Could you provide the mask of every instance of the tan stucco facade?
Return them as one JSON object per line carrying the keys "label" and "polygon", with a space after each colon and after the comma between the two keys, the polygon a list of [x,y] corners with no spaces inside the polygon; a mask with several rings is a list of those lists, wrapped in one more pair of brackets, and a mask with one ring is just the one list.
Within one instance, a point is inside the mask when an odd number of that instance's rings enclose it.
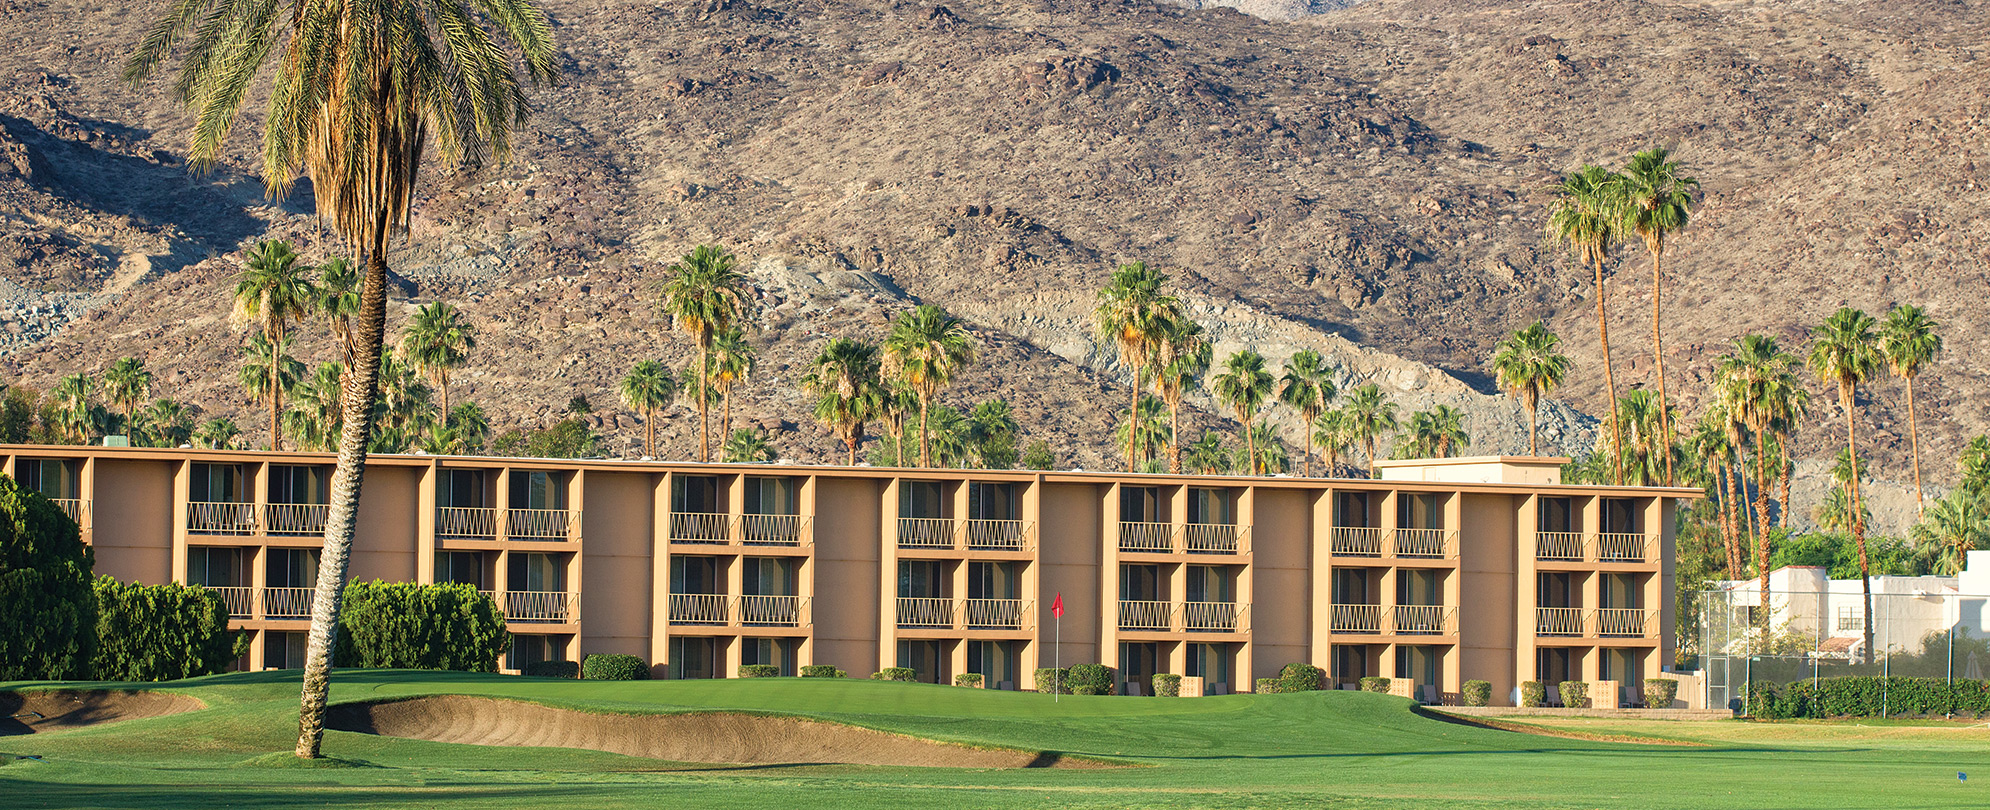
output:
{"label": "tan stucco facade", "polygon": [[[833,665],[860,677],[885,666],[912,666],[930,681],[978,671],[992,688],[1033,689],[1035,668],[1093,662],[1119,667],[1125,689],[1143,691],[1152,673],[1201,677],[1206,691],[1246,691],[1290,662],[1314,663],[1343,688],[1368,675],[1397,678],[1396,689],[1432,702],[1453,700],[1465,679],[1489,680],[1498,705],[1524,680],[1620,681],[1627,697],[1672,660],[1672,509],[1695,490],[1560,485],[1557,459],[1488,458],[1385,462],[1380,480],[668,463],[394,455],[370,460],[350,572],[354,579],[469,582],[495,596],[519,641],[502,667],[609,652],[643,656],[658,677],[732,677],[742,664]],[[254,632],[245,669],[294,667],[301,652],[332,460],[327,454],[0,445],[5,471],[55,498],[82,523],[101,572],[131,581],[198,583],[221,591],[238,627]],[[1060,624],[1050,609],[1060,593],[1066,610]]]}

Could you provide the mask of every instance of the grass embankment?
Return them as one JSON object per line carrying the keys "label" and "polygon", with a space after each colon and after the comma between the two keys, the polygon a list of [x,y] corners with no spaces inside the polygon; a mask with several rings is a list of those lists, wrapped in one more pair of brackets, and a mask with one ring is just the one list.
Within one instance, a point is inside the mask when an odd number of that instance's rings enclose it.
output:
{"label": "grass embankment", "polygon": [[297,686],[294,677],[271,673],[220,676],[158,686],[202,700],[203,710],[56,733],[0,738],[0,751],[41,756],[0,768],[0,792],[9,807],[584,807],[1157,807],[1792,807],[1941,808],[1990,803],[1983,781],[1957,783],[1956,771],[1990,773],[1990,729],[1921,729],[1899,725],[1526,721],[1597,736],[1667,737],[1703,746],[1647,746],[1529,735],[1446,723],[1416,715],[1404,699],[1348,692],[1187,699],[1064,697],[882,682],[776,679],[708,681],[582,682],[439,673],[341,672],[335,680],[335,703],[429,694],[486,695],[596,712],[669,713],[712,710],[793,715],[946,741],[1125,760],[1145,767],[1098,770],[985,770],[837,765],[757,766],[688,765],[581,750],[464,745],[330,732],[326,753],[363,767],[292,769],[266,755],[292,747]]}

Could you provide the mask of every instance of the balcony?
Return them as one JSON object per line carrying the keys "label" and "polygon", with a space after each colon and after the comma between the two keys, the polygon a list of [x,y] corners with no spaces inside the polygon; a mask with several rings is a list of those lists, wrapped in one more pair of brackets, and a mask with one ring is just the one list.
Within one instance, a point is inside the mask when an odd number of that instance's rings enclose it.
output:
{"label": "balcony", "polygon": [[1399,635],[1456,635],[1456,608],[1432,605],[1400,605],[1393,608],[1391,631]]}
{"label": "balcony", "polygon": [[1536,536],[1537,558],[1544,561],[1558,561],[1581,562],[1585,557],[1584,549],[1586,545],[1584,535],[1572,532],[1538,532]]}
{"label": "balcony", "polygon": [[743,625],[761,627],[793,627],[805,625],[803,614],[806,600],[801,597],[792,595],[746,595],[739,598],[739,620]]}
{"label": "balcony", "polygon": [[1123,631],[1181,632],[1244,632],[1248,630],[1246,617],[1249,605],[1230,602],[1172,602],[1121,600],[1119,611],[1119,629]]}
{"label": "balcony", "polygon": [[250,587],[228,586],[202,586],[207,590],[215,593],[222,599],[231,619],[252,619],[255,614],[255,589]]}
{"label": "balcony", "polygon": [[1604,533],[1596,536],[1597,561],[1609,563],[1640,563],[1656,561],[1656,557],[1652,553],[1656,544],[1656,538],[1644,534],[1632,533]]}
{"label": "balcony", "polygon": [[1003,519],[968,519],[963,528],[968,549],[979,550],[1024,551],[1027,545],[1028,526],[1024,521]]}
{"label": "balcony", "polygon": [[1337,527],[1331,529],[1331,555],[1336,556],[1359,557],[1381,557],[1383,549],[1383,529],[1374,527]]}
{"label": "balcony", "polygon": [[1383,630],[1384,609],[1382,605],[1362,604],[1335,604],[1330,607],[1330,632],[1337,633],[1366,634],[1380,634]]}
{"label": "balcony", "polygon": [[1580,608],[1556,607],[1538,607],[1537,612],[1537,635],[1552,636],[1579,637],[1585,635],[1586,625],[1584,611]]}
{"label": "balcony", "polygon": [[266,504],[263,508],[263,525],[268,534],[287,536],[322,536],[325,531],[329,506],[324,504],[287,504]]}
{"label": "balcony", "polygon": [[1187,602],[1182,605],[1182,628],[1189,632],[1237,632],[1244,629],[1242,622],[1245,606],[1232,602]]}
{"label": "balcony", "polygon": [[942,597],[899,597],[897,601],[897,626],[901,628],[920,628],[951,629],[955,627],[954,600]]}
{"label": "balcony", "polygon": [[1636,608],[1606,608],[1595,611],[1595,622],[1596,632],[1599,637],[1618,638],[1644,638],[1657,636],[1658,624],[1656,611]]}
{"label": "balcony", "polygon": [[952,549],[955,544],[956,525],[953,519],[929,517],[900,517],[898,521],[898,547],[913,549]]}
{"label": "balcony", "polygon": [[1398,528],[1393,530],[1393,549],[1395,557],[1414,559],[1448,559],[1456,556],[1455,541],[1456,533],[1445,529],[1427,528]]}
{"label": "balcony", "polygon": [[499,603],[507,621],[522,623],[570,623],[579,621],[579,595],[575,593],[548,591],[503,591]]}
{"label": "balcony", "polygon": [[970,598],[963,602],[964,625],[970,629],[1023,629],[1025,625],[1025,603],[1019,599],[1002,599]]}
{"label": "balcony", "polygon": [[225,502],[189,502],[187,511],[188,521],[188,534],[239,536],[255,534],[258,527],[256,507],[253,503]]}
{"label": "balcony", "polygon": [[316,588],[282,587],[270,587],[263,590],[262,599],[263,617],[269,619],[311,619]]}
{"label": "balcony", "polygon": [[1238,526],[1230,524],[1214,524],[1190,523],[1185,525],[1182,535],[1185,549],[1188,553],[1204,553],[1233,554],[1238,552],[1240,530]]}
{"label": "balcony", "polygon": [[498,509],[483,507],[439,507],[437,516],[435,533],[438,538],[450,539],[493,540],[497,538]]}
{"label": "balcony", "polygon": [[1124,522],[1120,522],[1118,549],[1123,552],[1170,553],[1173,549],[1174,524],[1168,523],[1138,522]]}
{"label": "balcony", "polygon": [[82,499],[64,498],[49,498],[50,502],[65,514],[81,528],[89,528],[91,519],[91,501]]}
{"label": "balcony", "polygon": [[739,523],[741,540],[745,545],[798,547],[808,542],[811,522],[807,516],[775,514],[748,514],[742,516]]}
{"label": "balcony", "polygon": [[729,597],[722,594],[669,594],[669,621],[674,624],[699,625],[725,625],[730,622]]}
{"label": "balcony", "polygon": [[578,535],[581,521],[581,512],[577,510],[547,509],[514,509],[507,510],[504,534],[507,539],[539,541],[564,541],[572,539]]}
{"label": "balcony", "polygon": [[1172,629],[1172,604],[1168,602],[1150,601],[1133,601],[1121,600],[1119,607],[1119,630],[1132,630],[1167,631]]}
{"label": "balcony", "polygon": [[732,520],[729,515],[721,513],[703,513],[675,512],[670,515],[670,541],[680,543],[725,544],[730,541]]}
{"label": "balcony", "polygon": [[1537,559],[1541,561],[1562,562],[1641,563],[1656,562],[1656,536],[1637,533],[1610,533],[1590,534],[1571,532],[1536,532]]}

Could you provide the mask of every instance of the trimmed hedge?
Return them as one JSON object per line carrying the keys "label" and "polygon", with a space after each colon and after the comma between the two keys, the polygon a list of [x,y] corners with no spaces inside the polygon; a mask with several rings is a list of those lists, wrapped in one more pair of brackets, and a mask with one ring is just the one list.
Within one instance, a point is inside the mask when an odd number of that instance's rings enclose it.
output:
{"label": "trimmed hedge", "polygon": [[1568,708],[1589,708],[1590,704],[1587,681],[1562,681],[1558,687],[1563,707]]}
{"label": "trimmed hedge", "polygon": [[98,645],[91,666],[98,680],[143,681],[173,680],[222,672],[235,657],[235,639],[228,629],[229,615],[221,596],[200,586],[124,584],[109,576],[100,576],[95,583]]}
{"label": "trimmed hedge", "polygon": [[1361,691],[1375,693],[1388,693],[1392,678],[1371,676],[1360,678],[1358,682]]}
{"label": "trimmed hedge", "polygon": [[1491,684],[1484,680],[1467,680],[1462,687],[1461,699],[1464,706],[1471,707],[1483,707],[1490,705],[1491,691]]}
{"label": "trimmed hedge", "polygon": [[872,674],[869,679],[881,681],[912,682],[917,681],[917,673],[913,668],[905,667],[888,667]]}
{"label": "trimmed hedge", "polygon": [[954,679],[954,686],[976,688],[983,686],[984,676],[979,673],[959,673]]}
{"label": "trimmed hedge", "polygon": [[739,667],[738,674],[739,678],[755,678],[780,677],[780,671],[778,666],[769,664],[743,664]]}
{"label": "trimmed hedge", "polygon": [[97,640],[97,598],[92,586],[94,558],[92,549],[81,542],[77,524],[41,494],[21,488],[11,477],[0,476],[0,629],[0,681],[87,678]]}
{"label": "trimmed hedge", "polygon": [[1679,683],[1676,679],[1666,678],[1648,678],[1643,681],[1645,705],[1651,708],[1670,708],[1676,697]]}
{"label": "trimmed hedge", "polygon": [[1765,719],[1898,716],[1990,715],[1990,681],[1959,679],[1952,682],[1942,678],[1849,676],[1820,679],[1815,683],[1801,680],[1784,685],[1763,681],[1748,683],[1744,709],[1750,716]]}
{"label": "trimmed hedge", "polygon": [[1267,677],[1256,678],[1255,685],[1255,692],[1258,694],[1275,694],[1283,692],[1283,684],[1279,678]]}
{"label": "trimmed hedge", "polygon": [[1306,663],[1296,662],[1284,666],[1279,677],[1282,692],[1292,692],[1315,691],[1322,689],[1325,673],[1318,667]]}
{"label": "trimmed hedge", "polygon": [[1182,678],[1179,674],[1159,673],[1152,676],[1152,684],[1154,695],[1158,697],[1179,697]]}
{"label": "trimmed hedge", "polygon": [[1068,668],[1038,668],[1034,672],[1037,693],[1054,694],[1072,694]]}
{"label": "trimmed hedge", "polygon": [[650,669],[646,662],[638,656],[623,654],[590,654],[583,659],[581,670],[583,679],[619,681],[644,680],[650,678]]}
{"label": "trimmed hedge", "polygon": [[809,678],[848,678],[847,672],[830,665],[815,664],[802,666],[799,671],[800,677]]}
{"label": "trimmed hedge", "polygon": [[1521,694],[1520,705],[1529,708],[1542,707],[1546,705],[1546,687],[1541,681],[1523,681],[1520,687]]}
{"label": "trimmed hedge", "polygon": [[[341,666],[495,672],[501,656],[513,641],[494,599],[466,583],[392,583],[375,580],[346,585],[334,660]],[[573,672],[559,677],[577,677],[579,668],[574,662],[565,662]]]}
{"label": "trimmed hedge", "polygon": [[561,660],[547,660],[529,664],[521,671],[525,676],[574,679],[579,677],[580,671],[579,665],[574,662]]}
{"label": "trimmed hedge", "polygon": [[1114,668],[1098,664],[1078,664],[1068,670],[1068,680],[1072,695],[1116,695],[1116,672]]}

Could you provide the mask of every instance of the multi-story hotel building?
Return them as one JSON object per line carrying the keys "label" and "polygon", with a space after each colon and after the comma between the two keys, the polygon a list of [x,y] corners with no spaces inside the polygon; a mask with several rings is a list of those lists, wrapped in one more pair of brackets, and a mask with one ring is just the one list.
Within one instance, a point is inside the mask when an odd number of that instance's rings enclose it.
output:
{"label": "multi-story hotel building", "polygon": [[[1519,681],[1618,681],[1632,691],[1672,661],[1672,533],[1674,504],[1697,490],[1562,485],[1558,459],[1493,457],[1382,462],[1380,480],[713,464],[390,455],[370,459],[349,575],[355,579],[469,583],[493,594],[517,640],[502,667],[600,653],[638,654],[663,678],[731,677],[742,664],[835,665],[859,677],[884,666],[909,666],[932,682],[975,671],[992,687],[1033,689],[1035,667],[1097,662],[1117,667],[1128,691],[1144,692],[1154,672],[1198,677],[1209,692],[1241,691],[1293,661],[1317,664],[1338,686],[1385,675],[1427,702],[1451,698],[1467,678],[1491,681],[1495,703],[1506,703]],[[297,667],[310,611],[333,459],[328,454],[84,447],[0,446],[5,472],[67,508],[95,549],[97,571],[129,581],[198,583],[221,592],[238,627],[253,633],[245,669]],[[1060,624],[1049,609],[1060,593],[1066,610]]]}

